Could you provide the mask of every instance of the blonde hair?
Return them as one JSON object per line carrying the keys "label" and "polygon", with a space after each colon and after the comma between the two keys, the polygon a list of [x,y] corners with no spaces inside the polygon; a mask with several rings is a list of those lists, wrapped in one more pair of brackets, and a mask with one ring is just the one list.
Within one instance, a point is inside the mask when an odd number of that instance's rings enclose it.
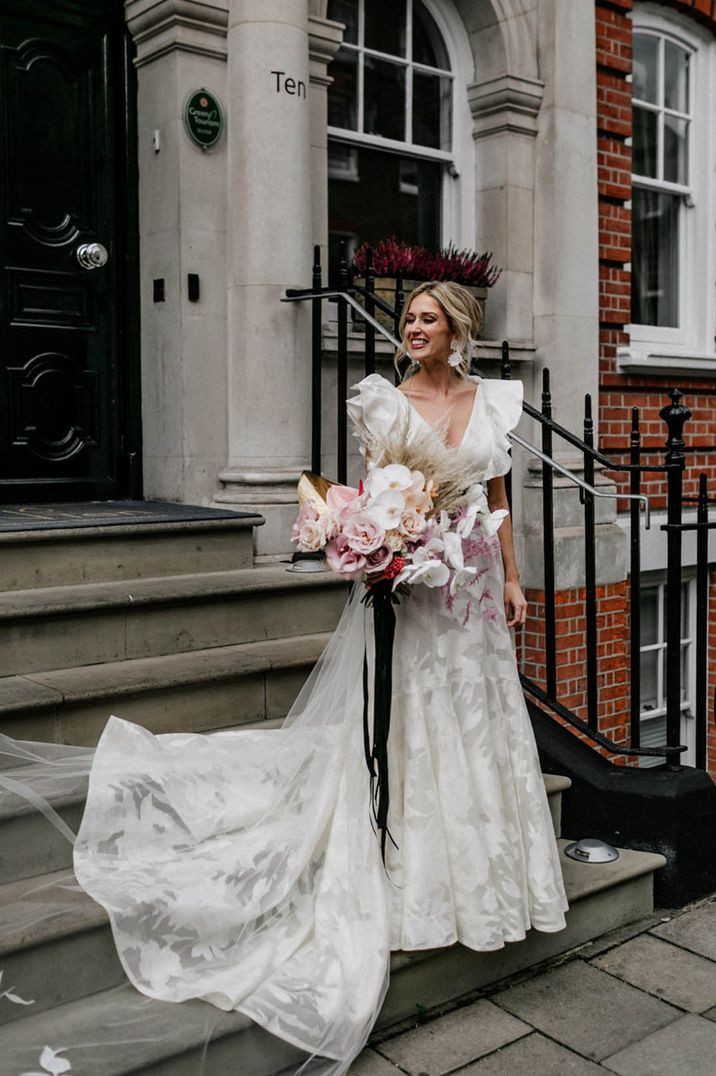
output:
{"label": "blonde hair", "polygon": [[[411,293],[402,314],[399,326],[401,341],[394,360],[396,368],[399,372],[401,361],[409,353],[405,340],[405,325],[412,301],[421,294],[430,296],[439,304],[447,319],[449,327],[456,340],[462,361],[454,368],[462,376],[468,376],[472,359],[470,343],[478,338],[483,324],[483,311],[480,303],[467,288],[454,282],[438,281],[429,281],[421,284]],[[404,376],[416,372],[417,364],[412,363]]]}

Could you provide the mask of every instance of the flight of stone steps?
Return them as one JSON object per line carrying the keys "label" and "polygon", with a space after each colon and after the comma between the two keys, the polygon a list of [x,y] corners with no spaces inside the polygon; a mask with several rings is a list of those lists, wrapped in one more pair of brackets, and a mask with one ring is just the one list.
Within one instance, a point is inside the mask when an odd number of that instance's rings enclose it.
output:
{"label": "flight of stone steps", "polygon": [[205,730],[283,718],[338,620],[346,595],[346,585],[331,574],[291,574],[282,563],[253,566],[253,530],[261,517],[235,517],[171,524],[146,524],[18,533],[0,531],[0,732],[22,739],[94,745],[112,711],[155,732]]}
{"label": "flight of stone steps", "polygon": [[[0,731],[22,739],[93,745],[111,711],[156,731],[197,731],[277,722],[284,714],[326,642],[345,599],[345,587],[329,575],[290,575],[282,564],[253,566],[251,530],[258,520],[251,518],[142,528],[92,528],[78,532],[40,532],[30,536],[0,534]],[[106,915],[73,881],[70,844],[29,802],[5,790],[0,803],[0,1076],[41,1071],[41,1051],[76,1044],[65,1054],[73,1076],[224,1076],[275,1073],[302,1060],[299,1051],[267,1034],[240,1013],[222,1013],[200,1001],[171,1005],[140,996],[128,985],[115,951]],[[661,856],[625,851],[615,863],[588,866],[562,857],[571,908],[566,932],[535,935],[495,953],[473,953],[458,946],[440,951],[393,955],[391,986],[377,1026],[393,1024],[500,979],[648,913],[652,907],[652,872],[663,863]],[[53,798],[51,804],[73,832],[78,828],[86,794],[82,784]],[[560,836],[560,803],[569,779],[545,775],[556,833]],[[0,758],[0,776],[23,778],[17,759]],[[33,1004],[14,1003],[4,991]],[[119,1034],[125,1045],[111,1048]]]}

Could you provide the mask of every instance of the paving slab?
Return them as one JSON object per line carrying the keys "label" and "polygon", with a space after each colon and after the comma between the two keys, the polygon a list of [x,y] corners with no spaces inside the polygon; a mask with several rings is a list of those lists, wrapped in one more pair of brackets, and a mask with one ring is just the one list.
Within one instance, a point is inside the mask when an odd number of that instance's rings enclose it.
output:
{"label": "paving slab", "polygon": [[597,1065],[537,1033],[534,1033],[500,1049],[486,1057],[460,1070],[460,1076],[603,1076],[603,1069]]}
{"label": "paving slab", "polygon": [[385,1059],[371,1047],[364,1049],[349,1070],[350,1076],[400,1076],[399,1071],[394,1064]]}
{"label": "paving slab", "polygon": [[530,1032],[532,1028],[485,999],[481,999],[475,1003],[458,1009],[434,1021],[391,1038],[376,1046],[377,1051],[408,1073],[442,1076]]}
{"label": "paving slab", "polygon": [[627,942],[592,960],[593,965],[635,986],[690,1012],[700,1013],[716,1004],[716,963],[652,935],[645,934]]}
{"label": "paving slab", "polygon": [[620,1076],[713,1076],[716,1069],[716,1024],[697,1015],[686,1015],[676,1021],[609,1057],[602,1062],[603,1068]]}
{"label": "paving slab", "polygon": [[506,1010],[584,1056],[598,1061],[680,1017],[682,1013],[677,1009],[617,979],[580,959],[543,973],[520,984],[492,995],[492,1000]]}
{"label": "paving slab", "polygon": [[652,929],[650,933],[712,960],[716,961],[716,902],[709,902]]}

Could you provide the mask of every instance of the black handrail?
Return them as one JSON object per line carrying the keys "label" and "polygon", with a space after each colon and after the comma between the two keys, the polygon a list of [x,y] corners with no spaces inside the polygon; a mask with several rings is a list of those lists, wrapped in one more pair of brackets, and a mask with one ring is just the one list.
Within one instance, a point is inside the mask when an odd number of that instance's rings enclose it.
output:
{"label": "black handrail", "polygon": [[[696,766],[706,767],[708,575],[708,531],[716,527],[708,518],[709,503],[705,476],[701,476],[696,522],[684,521],[683,478],[687,451],[681,433],[691,413],[682,403],[680,390],[672,390],[670,403],[660,413],[668,431],[664,464],[643,464],[640,457],[660,451],[641,443],[638,409],[633,408],[630,448],[614,450],[617,455],[629,455],[628,463],[609,458],[595,447],[591,397],[585,397],[584,435],[580,437],[553,419],[549,369],[544,369],[540,410],[525,402],[522,411],[541,425],[541,450],[516,433],[509,438],[542,461],[545,654],[545,688],[522,676],[523,688],[549,710],[611,755],[664,759],[668,768],[677,768],[686,746],[679,743],[681,714],[681,533],[697,531],[697,611],[695,703],[696,725]],[[322,304],[327,301],[338,305],[336,371],[337,457],[335,474],[342,483],[347,477],[348,311],[364,323],[365,374],[375,372],[377,333],[397,348],[400,317],[404,302],[403,282],[396,277],[393,305],[376,294],[371,251],[367,255],[364,285],[351,281],[343,250],[337,287],[323,287],[319,247],[315,247],[311,289],[288,289],[283,302],[312,302],[312,421],[311,454],[313,471],[322,472],[321,448]],[[629,743],[620,743],[599,731],[599,643],[596,568],[596,498],[608,496],[629,500],[631,521],[629,602],[630,702]],[[667,535],[667,743],[659,747],[641,747],[640,585],[641,557],[640,505],[644,502],[649,527],[649,504],[642,490],[642,475],[662,473],[667,478],[667,523],[661,528]],[[585,565],[586,722],[559,701],[556,632],[554,471],[577,483],[584,511]],[[555,436],[580,452],[583,460],[583,481],[553,458]],[[595,466],[628,478],[629,492],[600,490],[595,487]],[[501,376],[508,379],[512,373],[508,341],[501,343]],[[379,318],[392,322],[393,333]]]}

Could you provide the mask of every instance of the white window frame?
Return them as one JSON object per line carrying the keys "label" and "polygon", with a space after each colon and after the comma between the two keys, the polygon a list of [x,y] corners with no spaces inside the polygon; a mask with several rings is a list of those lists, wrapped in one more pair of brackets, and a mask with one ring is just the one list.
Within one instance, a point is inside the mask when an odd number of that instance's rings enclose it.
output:
{"label": "white window frame", "polygon": [[[684,765],[694,765],[695,755],[695,729],[693,691],[695,682],[696,602],[695,575],[682,573],[682,582],[687,592],[688,614],[686,625],[687,634],[680,639],[681,644],[688,644],[686,659],[686,697],[681,704],[681,742],[687,746],[687,751],[682,754],[681,760]],[[666,650],[665,605],[666,574],[662,571],[641,574],[641,590],[658,588],[658,598],[657,643],[640,646],[640,653],[657,650],[661,652]],[[662,719],[666,714],[665,697],[665,681],[662,662],[657,660],[657,701],[661,700],[665,703],[651,711],[640,711],[640,724],[643,730],[645,722]],[[658,755],[655,760],[645,757],[640,758],[641,767],[657,765],[664,760]]]}
{"label": "white window frame", "polygon": [[[630,324],[625,327],[631,338],[631,345],[618,351],[619,368],[623,371],[635,370],[655,373],[712,371],[716,377],[716,112],[712,104],[716,97],[716,39],[692,19],[651,2],[636,4],[632,16],[634,32],[652,33],[669,40],[690,53],[690,109],[692,116],[688,144],[688,184],[680,212],[679,245],[679,327],[675,328]],[[674,184],[655,183],[657,189],[685,190]],[[649,183],[636,177],[634,186],[649,187]]]}
{"label": "white window frame", "polygon": [[[472,119],[467,98],[467,84],[472,81],[474,62],[468,36],[463,22],[450,0],[421,0],[440,32],[448,55],[450,71],[430,67],[359,46],[365,55],[410,67],[417,72],[440,75],[452,80],[452,147],[450,151],[438,150],[408,142],[362,133],[363,119],[363,85],[359,76],[357,89],[358,131],[327,125],[327,138],[333,142],[382,149],[408,157],[444,163],[441,197],[441,244],[455,243],[460,247],[474,244],[475,226],[474,200],[472,196],[474,171],[474,145],[472,137]],[[411,92],[407,96],[406,129],[412,133]],[[413,0],[406,0],[407,30],[411,34]],[[363,27],[359,26],[358,42],[363,41]],[[467,176],[467,182],[461,182],[461,176]]]}

